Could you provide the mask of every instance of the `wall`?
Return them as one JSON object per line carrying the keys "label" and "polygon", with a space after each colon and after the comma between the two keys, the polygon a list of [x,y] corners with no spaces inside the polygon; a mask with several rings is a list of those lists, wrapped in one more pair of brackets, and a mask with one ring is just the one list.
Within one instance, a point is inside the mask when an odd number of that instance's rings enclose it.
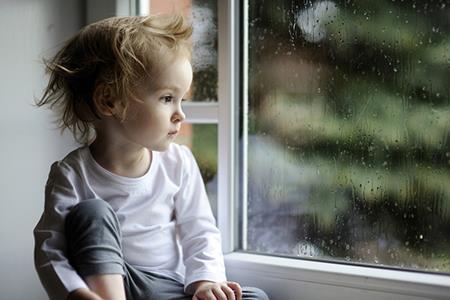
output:
{"label": "wall", "polygon": [[44,109],[33,107],[34,97],[39,97],[45,85],[46,79],[41,61],[43,57],[48,57],[57,50],[61,42],[77,31],[84,24],[85,14],[85,0],[0,0],[0,139],[0,268],[0,299],[48,299],[35,272],[33,262],[33,240],[32,231],[39,218],[43,208],[43,192],[50,164],[54,161],[63,157],[68,151],[76,146],[68,135],[60,136],[52,121],[52,114]]}

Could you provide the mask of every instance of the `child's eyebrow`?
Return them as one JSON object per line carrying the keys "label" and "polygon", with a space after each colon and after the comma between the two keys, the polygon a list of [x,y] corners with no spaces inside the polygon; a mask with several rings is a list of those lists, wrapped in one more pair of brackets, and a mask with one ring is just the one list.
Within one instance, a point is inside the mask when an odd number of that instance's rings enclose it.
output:
{"label": "child's eyebrow", "polygon": [[177,86],[164,86],[157,88],[157,91],[170,90],[172,90],[177,92],[181,89]]}

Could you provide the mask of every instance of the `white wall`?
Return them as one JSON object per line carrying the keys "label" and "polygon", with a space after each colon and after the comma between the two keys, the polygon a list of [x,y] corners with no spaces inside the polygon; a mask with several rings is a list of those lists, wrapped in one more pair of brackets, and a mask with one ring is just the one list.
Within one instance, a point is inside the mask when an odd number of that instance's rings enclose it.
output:
{"label": "white wall", "polygon": [[39,281],[33,265],[33,240],[32,231],[39,218],[43,208],[43,191],[50,165],[53,161],[61,158],[75,145],[69,135],[61,137],[51,122],[53,116],[44,109],[31,106],[35,97],[40,96],[45,85],[46,79],[41,59],[54,53],[60,43],[78,30],[84,24],[85,14],[85,0],[0,0],[0,217],[0,299],[22,300],[27,299],[48,299]]}

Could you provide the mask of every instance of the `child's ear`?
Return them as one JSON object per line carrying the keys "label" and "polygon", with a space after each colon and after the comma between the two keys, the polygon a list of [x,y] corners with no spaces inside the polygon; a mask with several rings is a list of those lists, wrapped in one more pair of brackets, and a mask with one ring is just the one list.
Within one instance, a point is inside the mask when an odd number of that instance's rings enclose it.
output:
{"label": "child's ear", "polygon": [[94,89],[93,96],[93,102],[97,111],[100,115],[107,116],[115,116],[114,94],[112,89],[109,85],[102,83],[96,85]]}

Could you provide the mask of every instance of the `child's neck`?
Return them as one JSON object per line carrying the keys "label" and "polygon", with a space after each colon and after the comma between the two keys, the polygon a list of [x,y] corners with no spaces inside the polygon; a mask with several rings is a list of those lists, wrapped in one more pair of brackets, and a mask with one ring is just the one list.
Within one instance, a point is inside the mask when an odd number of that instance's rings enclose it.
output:
{"label": "child's neck", "polygon": [[152,153],[146,148],[127,145],[123,145],[107,143],[98,137],[89,147],[91,153],[96,162],[109,171],[115,174],[126,177],[132,177],[134,178],[143,176],[149,169],[152,159]]}

